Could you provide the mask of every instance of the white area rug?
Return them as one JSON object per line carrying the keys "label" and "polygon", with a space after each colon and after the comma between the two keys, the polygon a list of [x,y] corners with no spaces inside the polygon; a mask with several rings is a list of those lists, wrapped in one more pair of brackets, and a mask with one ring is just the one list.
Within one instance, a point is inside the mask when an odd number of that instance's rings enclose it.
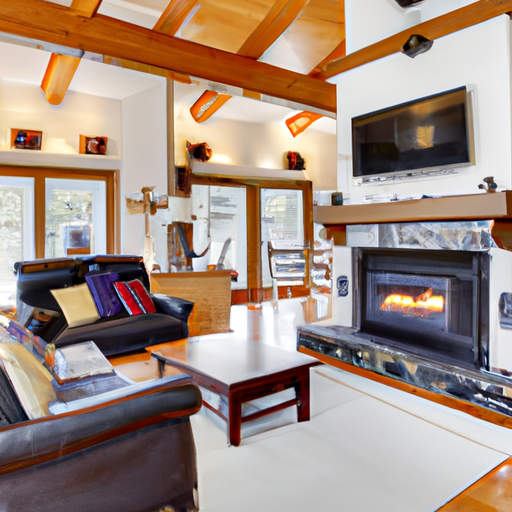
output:
{"label": "white area rug", "polygon": [[311,393],[312,417],[310,422],[296,423],[294,407],[243,428],[242,443],[239,447],[227,447],[226,425],[206,410],[192,417],[198,455],[200,510],[205,512],[427,512],[435,510],[468,485],[512,454],[512,432],[416,397],[323,365],[312,370]]}

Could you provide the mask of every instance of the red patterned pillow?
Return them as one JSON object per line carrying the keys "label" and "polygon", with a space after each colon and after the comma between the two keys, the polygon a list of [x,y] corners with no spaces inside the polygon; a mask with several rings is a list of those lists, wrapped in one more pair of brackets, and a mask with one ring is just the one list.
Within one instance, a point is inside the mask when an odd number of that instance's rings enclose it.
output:
{"label": "red patterned pillow", "polygon": [[146,313],[155,313],[156,309],[154,304],[148,292],[142,282],[138,280],[133,280],[128,283],[130,287],[132,293],[139,304],[143,308]]}
{"label": "red patterned pillow", "polygon": [[113,285],[121,301],[130,315],[136,315],[143,314],[144,311],[136,300],[131,291],[130,285],[126,282],[118,281],[113,283]]}
{"label": "red patterned pillow", "polygon": [[113,285],[121,301],[130,315],[135,315],[147,313],[155,313],[156,309],[152,300],[143,284],[138,280],[134,280],[127,282],[120,281],[113,283]]}

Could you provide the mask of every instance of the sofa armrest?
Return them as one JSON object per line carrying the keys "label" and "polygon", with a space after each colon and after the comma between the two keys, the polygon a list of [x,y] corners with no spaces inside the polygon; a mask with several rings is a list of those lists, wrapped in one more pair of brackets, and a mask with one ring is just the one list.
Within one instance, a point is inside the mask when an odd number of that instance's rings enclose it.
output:
{"label": "sofa armrest", "polygon": [[173,378],[147,382],[145,386],[137,386],[130,392],[131,385],[124,388],[124,396],[113,398],[103,403],[87,406],[83,409],[76,410],[21,423],[0,429],[0,442],[3,447],[0,459],[0,474],[18,470],[22,467],[26,467],[94,446],[123,434],[134,432],[159,423],[170,421],[180,421],[199,411],[202,404],[201,393],[188,376],[180,376]]}
{"label": "sofa armrest", "polygon": [[178,319],[186,323],[191,313],[194,306],[194,302],[176,297],[168,296],[164,294],[151,294],[151,296],[155,305],[157,312],[166,314]]}

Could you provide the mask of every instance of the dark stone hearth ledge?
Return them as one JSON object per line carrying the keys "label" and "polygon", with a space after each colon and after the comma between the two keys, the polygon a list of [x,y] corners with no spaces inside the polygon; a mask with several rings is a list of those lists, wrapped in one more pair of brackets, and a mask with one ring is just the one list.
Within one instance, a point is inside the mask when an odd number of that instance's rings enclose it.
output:
{"label": "dark stone hearth ledge", "polygon": [[[297,347],[299,351],[302,347],[317,354],[321,360],[341,368],[347,365],[376,374],[413,387],[422,389],[432,393],[474,405],[512,418],[512,378],[488,372],[468,369],[450,364],[434,362],[403,351],[384,345],[385,341],[373,336],[372,340],[361,337],[356,329],[339,326],[326,326],[306,325],[297,328]],[[512,422],[498,420],[494,422],[512,429]],[[486,415],[473,414],[482,417]]]}

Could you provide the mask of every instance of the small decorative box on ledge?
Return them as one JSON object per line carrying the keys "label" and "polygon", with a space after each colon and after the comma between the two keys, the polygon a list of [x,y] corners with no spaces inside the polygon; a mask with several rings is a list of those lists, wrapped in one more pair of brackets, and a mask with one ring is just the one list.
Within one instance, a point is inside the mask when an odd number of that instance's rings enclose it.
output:
{"label": "small decorative box on ledge", "polygon": [[98,136],[80,135],[80,139],[79,150],[80,154],[102,155],[106,155],[107,149],[108,137],[102,136]]}

